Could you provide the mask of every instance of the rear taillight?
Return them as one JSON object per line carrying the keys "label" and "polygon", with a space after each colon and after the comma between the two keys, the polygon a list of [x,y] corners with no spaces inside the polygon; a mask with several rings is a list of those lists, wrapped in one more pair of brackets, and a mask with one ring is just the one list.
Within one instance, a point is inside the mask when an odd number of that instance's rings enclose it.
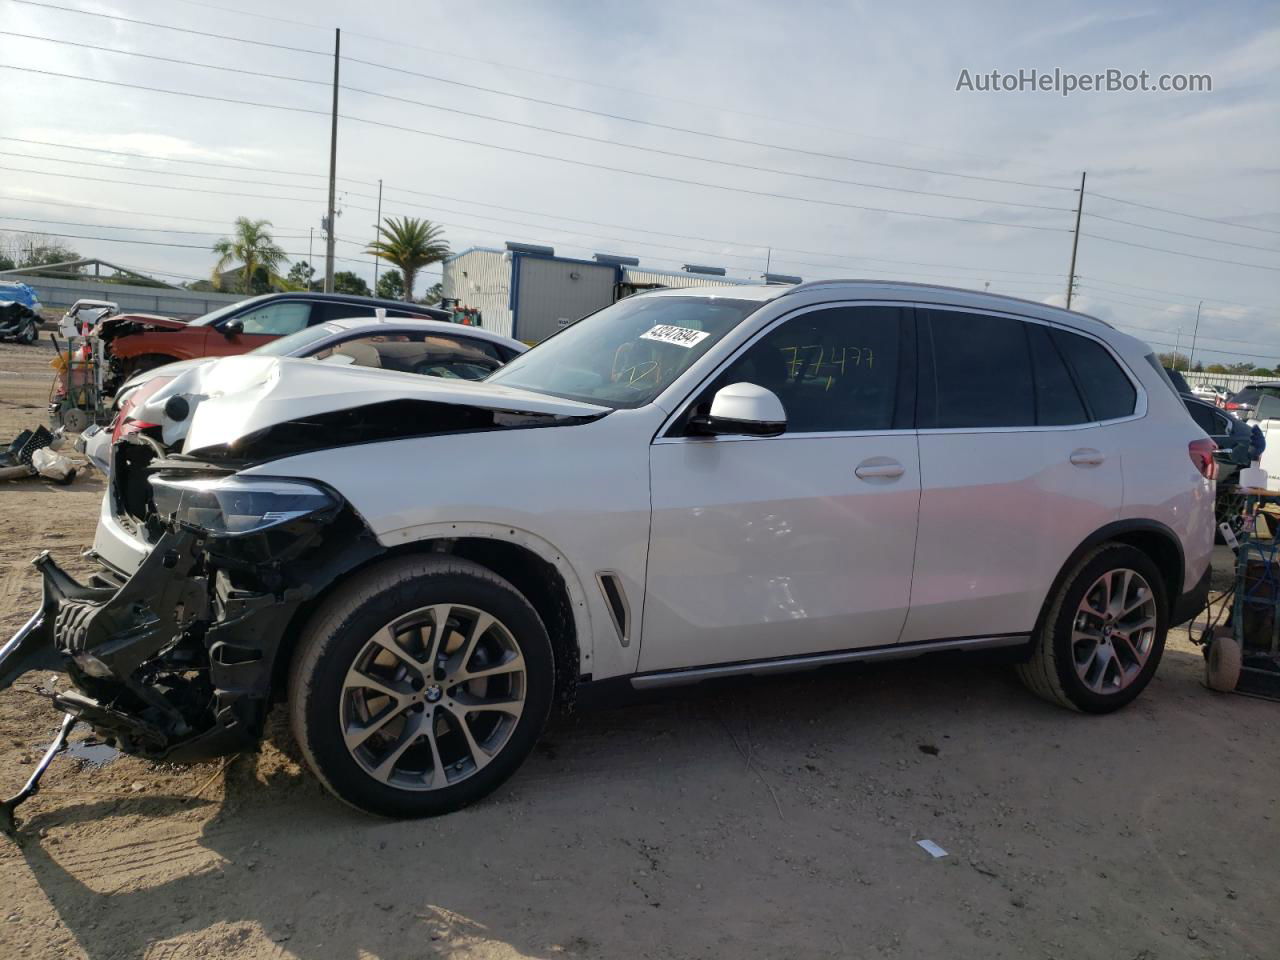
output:
{"label": "rear taillight", "polygon": [[1232,401],[1228,401],[1225,405],[1225,409],[1232,410],[1241,409],[1243,405]]}
{"label": "rear taillight", "polygon": [[1188,445],[1188,453],[1191,460],[1200,474],[1208,480],[1217,480],[1218,467],[1214,454],[1218,448],[1215,442],[1208,438],[1191,441]]}

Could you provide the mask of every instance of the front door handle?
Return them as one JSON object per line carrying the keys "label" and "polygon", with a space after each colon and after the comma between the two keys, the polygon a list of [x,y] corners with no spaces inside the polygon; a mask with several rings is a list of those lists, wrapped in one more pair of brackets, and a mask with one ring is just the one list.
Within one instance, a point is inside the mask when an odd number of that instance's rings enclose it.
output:
{"label": "front door handle", "polygon": [[1105,454],[1098,450],[1091,448],[1081,448],[1072,452],[1069,459],[1072,464],[1077,466],[1088,467],[1096,466],[1102,464],[1105,460]]}
{"label": "front door handle", "polygon": [[883,479],[895,479],[902,476],[905,472],[905,468],[900,462],[884,457],[875,457],[864,461],[855,468],[855,474],[858,478],[866,480]]}

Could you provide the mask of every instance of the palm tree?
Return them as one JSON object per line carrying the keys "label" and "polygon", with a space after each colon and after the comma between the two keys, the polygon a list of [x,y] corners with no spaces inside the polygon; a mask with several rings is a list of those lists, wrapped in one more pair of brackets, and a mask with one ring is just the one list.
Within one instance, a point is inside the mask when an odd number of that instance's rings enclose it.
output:
{"label": "palm tree", "polygon": [[427,219],[386,217],[383,226],[378,227],[378,238],[368,246],[366,252],[394,264],[403,274],[403,299],[407,302],[412,301],[414,281],[419,270],[427,265],[443,261],[450,253],[448,244],[443,237],[443,228]]}
{"label": "palm tree", "polygon": [[278,269],[288,259],[285,251],[275,243],[269,230],[271,223],[267,220],[251,220],[246,217],[237,217],[233,237],[221,239],[214,244],[212,250],[220,256],[214,268],[213,278],[216,285],[220,285],[222,273],[233,263],[242,263],[242,287],[245,292],[250,291],[254,275],[259,268],[264,268],[273,279],[277,279]]}

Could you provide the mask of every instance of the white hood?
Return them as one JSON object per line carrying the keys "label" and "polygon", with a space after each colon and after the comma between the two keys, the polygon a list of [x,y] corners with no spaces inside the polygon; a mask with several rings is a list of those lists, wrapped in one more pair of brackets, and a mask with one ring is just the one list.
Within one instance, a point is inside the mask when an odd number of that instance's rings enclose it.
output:
{"label": "white hood", "polygon": [[[418,400],[504,411],[574,417],[598,416],[608,412],[610,408],[482,382],[452,380],[353,366],[341,366],[302,359],[241,355],[189,367],[134,409],[132,417],[161,425],[166,448],[185,440],[183,450],[190,451],[227,444],[272,425],[315,415],[396,400]],[[165,404],[175,396],[185,397],[191,410],[183,420],[174,420],[164,413]]]}

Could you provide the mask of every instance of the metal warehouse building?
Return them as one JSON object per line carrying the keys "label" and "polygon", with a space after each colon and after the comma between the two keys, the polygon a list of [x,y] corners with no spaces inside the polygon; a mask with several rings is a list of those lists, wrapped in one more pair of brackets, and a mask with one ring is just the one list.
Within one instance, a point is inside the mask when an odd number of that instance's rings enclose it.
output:
{"label": "metal warehouse building", "polygon": [[[754,282],[726,277],[724,268],[686,265],[683,271],[662,271],[640,267],[638,258],[597,253],[589,260],[556,256],[553,247],[508,242],[505,250],[474,247],[453,256],[443,263],[443,297],[463,307],[480,310],[483,327],[532,344],[588,314],[636,292],[660,287],[735,286]],[[801,278],[765,273],[758,282],[797,283]]]}

